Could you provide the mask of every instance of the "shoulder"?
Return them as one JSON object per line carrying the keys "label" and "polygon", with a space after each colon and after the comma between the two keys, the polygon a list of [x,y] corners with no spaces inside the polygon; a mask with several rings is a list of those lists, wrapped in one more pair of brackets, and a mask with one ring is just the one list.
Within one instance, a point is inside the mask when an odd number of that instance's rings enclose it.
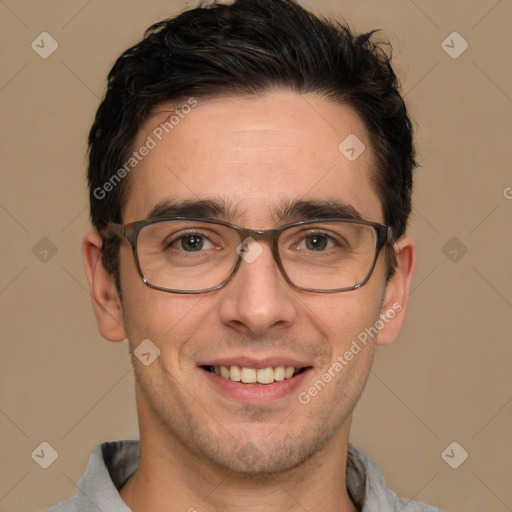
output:
{"label": "shoulder", "polygon": [[432,506],[421,502],[411,500],[403,499],[399,499],[396,496],[396,503],[398,507],[397,510],[400,510],[402,512],[444,512],[437,507]]}
{"label": "shoulder", "polygon": [[90,455],[86,470],[79,482],[76,495],[45,510],[44,512],[96,512],[100,510],[106,510],[127,512],[128,510],[119,495],[118,491],[136,470],[138,466],[140,457],[140,443],[136,440],[105,442],[95,447]]}
{"label": "shoulder", "polygon": [[350,442],[347,457],[347,486],[349,493],[356,503],[362,505],[362,512],[382,512],[386,511],[415,512],[443,512],[439,508],[428,505],[424,503],[412,500],[400,498],[391,490],[386,485],[384,475],[376,463],[366,454]]}
{"label": "shoulder", "polygon": [[76,497],[72,497],[70,498],[65,500],[49,508],[44,510],[44,512],[75,512],[76,510]]}

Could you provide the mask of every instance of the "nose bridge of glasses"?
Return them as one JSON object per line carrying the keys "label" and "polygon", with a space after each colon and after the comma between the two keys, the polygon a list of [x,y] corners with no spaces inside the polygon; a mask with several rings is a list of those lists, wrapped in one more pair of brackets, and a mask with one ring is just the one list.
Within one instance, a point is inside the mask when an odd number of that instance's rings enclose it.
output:
{"label": "nose bridge of glasses", "polygon": [[244,228],[238,228],[238,232],[241,239],[241,244],[247,246],[251,241],[260,242],[267,242],[269,247],[273,250],[274,242],[277,237],[277,230],[273,229],[267,230],[256,230]]}
{"label": "nose bridge of glasses", "polygon": [[240,264],[240,260],[243,260],[247,263],[251,263],[260,257],[265,251],[265,245],[270,251],[271,257],[273,258],[279,267],[281,267],[279,254],[276,241],[279,233],[279,229],[261,230],[256,230],[244,228],[238,228],[237,230],[241,240],[241,242],[237,249],[238,257],[239,261],[237,265]]}
{"label": "nose bridge of glasses", "polygon": [[238,228],[239,233],[243,241],[244,240],[251,238],[257,241],[271,241],[275,238],[275,234],[276,230],[272,229],[268,230],[256,230],[244,228]]}

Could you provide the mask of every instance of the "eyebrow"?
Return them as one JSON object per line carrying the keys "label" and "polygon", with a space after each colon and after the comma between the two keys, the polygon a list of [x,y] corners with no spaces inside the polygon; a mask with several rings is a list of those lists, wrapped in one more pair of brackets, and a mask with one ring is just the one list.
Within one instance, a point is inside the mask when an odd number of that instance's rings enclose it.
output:
{"label": "eyebrow", "polygon": [[[271,217],[277,223],[292,222],[298,220],[305,220],[335,218],[342,218],[352,220],[363,220],[363,216],[351,205],[341,201],[340,200],[287,200],[270,210]],[[149,213],[147,219],[158,219],[170,217],[187,217],[233,221],[241,216],[240,209],[222,199],[210,199],[188,200],[177,201],[170,199],[164,200],[156,204]]]}
{"label": "eyebrow", "polygon": [[236,215],[234,209],[224,201],[219,199],[211,199],[191,200],[175,201],[171,199],[167,199],[156,204],[149,213],[148,219],[157,219],[169,217],[186,217],[212,219],[221,217],[224,218],[229,218]]}
{"label": "eyebrow", "polygon": [[277,221],[292,221],[297,219],[304,220],[335,218],[342,218],[352,220],[363,220],[363,216],[350,204],[337,200],[311,200],[309,201],[284,201],[273,213],[273,218]]}

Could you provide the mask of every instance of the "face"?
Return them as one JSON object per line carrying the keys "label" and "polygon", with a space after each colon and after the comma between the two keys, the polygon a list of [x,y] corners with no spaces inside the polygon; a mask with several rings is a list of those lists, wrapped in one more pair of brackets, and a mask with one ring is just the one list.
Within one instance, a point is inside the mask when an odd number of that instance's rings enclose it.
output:
{"label": "face", "polygon": [[[352,410],[366,383],[377,338],[369,340],[341,369],[335,364],[351,347],[365,329],[373,326],[398,295],[390,292],[385,281],[385,251],[381,251],[370,280],[359,289],[341,293],[325,294],[297,290],[288,284],[280,273],[267,241],[258,245],[262,252],[253,262],[243,261],[233,279],[220,290],[196,295],[166,293],[145,286],[137,272],[129,243],[121,243],[122,322],[132,353],[142,341],[149,338],[161,353],[149,367],[133,357],[141,438],[148,435],[177,446],[209,464],[239,472],[276,473],[295,467],[332,445],[347,439]],[[300,96],[290,92],[277,92],[258,97],[198,101],[197,106],[159,142],[153,130],[170,115],[160,111],[150,118],[134,144],[140,148],[150,136],[158,143],[132,172],[122,220],[126,223],[148,218],[156,205],[166,204],[172,206],[209,200],[222,206],[212,217],[251,229],[269,229],[302,219],[284,214],[287,206],[300,202],[346,204],[358,212],[363,219],[384,223],[382,207],[370,180],[374,162],[365,126],[353,110],[313,95]],[[259,368],[293,367],[297,375],[267,384],[237,382],[224,376],[236,365],[249,381]],[[366,145],[366,150],[352,162],[337,147],[352,133]],[[211,368],[223,366],[223,376],[213,373]],[[236,369],[229,374],[236,379]]]}

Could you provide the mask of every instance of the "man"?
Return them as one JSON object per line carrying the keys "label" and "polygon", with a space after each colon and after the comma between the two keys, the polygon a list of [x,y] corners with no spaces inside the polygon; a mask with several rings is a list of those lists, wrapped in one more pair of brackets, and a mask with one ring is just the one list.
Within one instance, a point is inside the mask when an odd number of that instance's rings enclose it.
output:
{"label": "man", "polygon": [[398,497],[387,488],[376,464],[348,441],[352,412],[367,381],[375,348],[393,342],[402,327],[415,260],[414,242],[405,234],[415,165],[411,125],[388,58],[372,34],[353,35],[348,28],[318,19],[291,0],[239,0],[232,5],[206,5],[150,27],[143,41],[121,55],[109,75],[108,89],[90,133],[89,178],[92,221],[96,231],[84,236],[83,255],[99,330],[105,338],[116,343],[128,338],[135,374],[140,440],[103,444],[94,451],[76,496],[50,510],[54,511],[331,511],[430,511],[439,509]]}

